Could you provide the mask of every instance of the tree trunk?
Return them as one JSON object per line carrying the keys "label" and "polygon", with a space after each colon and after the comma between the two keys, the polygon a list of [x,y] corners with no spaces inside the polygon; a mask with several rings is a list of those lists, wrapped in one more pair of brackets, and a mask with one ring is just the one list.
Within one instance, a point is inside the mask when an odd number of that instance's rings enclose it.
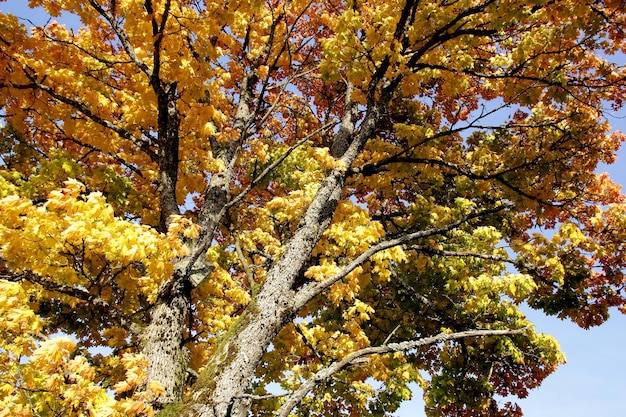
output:
{"label": "tree trunk", "polygon": [[192,389],[192,403],[181,416],[209,417],[220,416],[243,417],[248,416],[248,402],[244,396],[251,382],[263,354],[280,329],[291,320],[293,313],[293,297],[289,291],[284,291],[284,282],[266,287],[265,291],[249,306],[232,330],[223,340],[199,380]]}
{"label": "tree trunk", "polygon": [[189,299],[190,287],[183,278],[177,273],[161,292],[152,316],[152,320],[141,335],[143,346],[142,352],[148,360],[147,381],[159,381],[163,386],[165,393],[155,401],[154,407],[158,409],[169,403],[180,401],[184,392],[188,362],[188,354],[183,344],[185,324],[189,313]]}

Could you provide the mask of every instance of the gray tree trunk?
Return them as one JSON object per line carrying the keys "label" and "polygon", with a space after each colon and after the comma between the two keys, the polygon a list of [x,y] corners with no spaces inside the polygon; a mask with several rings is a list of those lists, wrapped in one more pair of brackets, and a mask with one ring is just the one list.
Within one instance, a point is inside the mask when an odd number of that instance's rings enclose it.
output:
{"label": "gray tree trunk", "polygon": [[157,399],[154,405],[157,409],[168,403],[179,401],[184,392],[188,362],[188,355],[183,345],[184,331],[188,314],[189,302],[188,298],[189,288],[185,288],[185,282],[176,273],[168,288],[162,290],[153,313],[151,321],[141,335],[143,346],[142,352],[148,360],[147,381],[159,381],[163,386],[165,393]]}

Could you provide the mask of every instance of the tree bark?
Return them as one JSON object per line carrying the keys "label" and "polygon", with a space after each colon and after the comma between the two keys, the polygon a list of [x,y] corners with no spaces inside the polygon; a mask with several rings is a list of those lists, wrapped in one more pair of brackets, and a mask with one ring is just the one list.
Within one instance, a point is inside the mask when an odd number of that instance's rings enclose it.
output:
{"label": "tree bark", "polygon": [[180,277],[177,272],[174,277],[161,291],[150,323],[141,335],[143,346],[142,352],[146,357],[148,362],[147,375],[147,381],[157,381],[161,383],[165,394],[155,400],[154,407],[158,409],[166,404],[179,401],[184,392],[188,362],[188,354],[183,344],[185,324],[189,313],[189,298],[190,290],[188,281]]}
{"label": "tree bark", "polygon": [[166,86],[161,86],[156,90],[158,103],[159,154],[158,152],[159,176],[158,192],[160,199],[160,211],[159,228],[161,232],[166,232],[172,214],[180,214],[180,212],[176,198],[176,188],[178,177],[179,155],[179,132],[180,118],[176,106],[176,84]]}

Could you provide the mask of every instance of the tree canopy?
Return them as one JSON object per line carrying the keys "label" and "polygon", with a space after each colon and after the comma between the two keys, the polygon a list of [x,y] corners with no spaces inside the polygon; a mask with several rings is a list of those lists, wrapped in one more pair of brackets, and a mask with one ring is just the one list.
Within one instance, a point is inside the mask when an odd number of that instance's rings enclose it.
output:
{"label": "tree canopy", "polygon": [[[626,205],[620,187],[595,169],[599,163],[611,163],[625,136],[610,127],[606,115],[621,108],[626,87],[626,71],[614,58],[625,53],[625,3],[620,0],[240,0],[28,0],[31,7],[43,7],[51,19],[44,26],[29,25],[28,16],[0,15],[0,416],[320,416],[390,416],[404,400],[423,393],[428,416],[521,416],[515,397],[523,398],[565,360],[556,340],[538,332],[519,309],[524,304],[586,327],[603,324],[613,306],[625,311]],[[62,12],[78,16],[81,27],[63,25]]]}

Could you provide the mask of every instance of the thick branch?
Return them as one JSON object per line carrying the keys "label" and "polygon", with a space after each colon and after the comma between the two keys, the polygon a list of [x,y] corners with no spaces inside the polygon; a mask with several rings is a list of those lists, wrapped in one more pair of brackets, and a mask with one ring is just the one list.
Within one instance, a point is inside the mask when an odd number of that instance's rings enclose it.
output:
{"label": "thick branch", "polygon": [[510,263],[516,267],[523,266],[521,263],[505,256],[494,255],[468,251],[456,251],[440,250],[424,245],[411,245],[406,248],[431,255],[436,255],[452,257],[473,257],[496,262],[503,262]]}
{"label": "thick branch", "polygon": [[335,136],[330,151],[330,155],[336,158],[343,156],[352,141],[353,137],[352,138],[358,116],[358,109],[357,104],[352,101],[352,96],[354,89],[353,85],[348,82],[346,86],[345,98],[346,102],[344,115],[342,118],[339,130]]}
{"label": "thick branch", "polygon": [[317,372],[314,376],[304,382],[297,390],[292,393],[276,414],[276,417],[288,417],[291,412],[306,395],[316,386],[333,375],[345,368],[351,365],[368,361],[362,357],[370,355],[412,350],[420,347],[464,338],[475,337],[516,335],[524,333],[526,329],[518,329],[514,330],[471,330],[453,333],[441,333],[435,336],[414,340],[361,349],[349,355],[343,359],[335,362]]}
{"label": "thick branch", "polygon": [[[222,341],[207,366],[215,372],[210,385],[195,387],[188,408],[182,415],[189,416],[243,416],[248,414],[244,403],[238,399],[245,392],[266,349],[282,328],[291,321],[296,310],[291,289],[299,273],[314,247],[331,221],[336,207],[340,199],[346,175],[345,169],[338,168],[331,171],[321,186],[302,219],[294,235],[285,246],[283,253],[269,270],[265,281],[258,293],[248,305],[231,336]],[[347,166],[351,165],[365,141],[373,134],[378,113],[371,111],[368,117],[370,122],[364,122],[365,129],[355,136],[353,131],[341,133],[353,138],[341,158]],[[353,116],[348,107],[344,114],[345,120]],[[346,122],[344,127],[354,129],[354,124]],[[245,352],[240,352],[236,346],[246,346]]]}
{"label": "thick branch", "polygon": [[228,203],[230,184],[234,173],[238,152],[248,135],[248,131],[253,117],[250,110],[254,95],[254,85],[257,80],[257,76],[251,72],[244,76],[241,86],[240,97],[234,121],[233,126],[239,133],[239,140],[228,142],[218,157],[225,164],[225,169],[221,172],[212,175],[210,182],[204,194],[204,201],[199,213],[197,223],[202,227],[202,231],[197,240],[193,243],[192,252],[179,267],[185,270],[184,276],[189,276],[192,270],[197,268],[196,263],[203,262],[203,258],[212,241],[217,226],[230,207]]}

